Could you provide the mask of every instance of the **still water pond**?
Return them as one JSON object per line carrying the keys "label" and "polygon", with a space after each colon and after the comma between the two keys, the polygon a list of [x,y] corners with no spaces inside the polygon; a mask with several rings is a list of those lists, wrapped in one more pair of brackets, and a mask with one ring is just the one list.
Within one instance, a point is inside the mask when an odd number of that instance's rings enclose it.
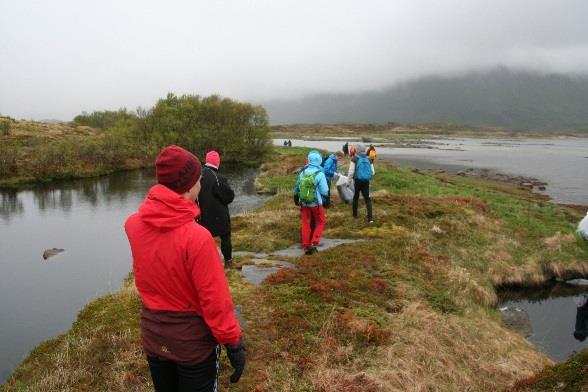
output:
{"label": "still water pond", "polygon": [[[155,182],[152,170],[119,173],[105,177],[69,182],[45,188],[15,192],[0,192],[0,384],[8,377],[11,371],[39,342],[56,336],[70,327],[80,309],[95,297],[117,290],[133,266],[123,226],[126,217],[135,211],[145,196],[146,192]],[[236,193],[235,201],[231,206],[231,213],[235,213],[256,208],[263,200],[255,194],[253,181],[257,171],[249,170],[224,172]],[[53,247],[64,248],[64,252],[45,261],[42,256],[44,250]]]}
{"label": "still water pond", "polygon": [[575,327],[578,305],[588,294],[588,288],[573,287],[564,283],[559,283],[547,288],[531,290],[499,291],[500,304],[498,308],[501,312],[506,323],[518,332],[525,336],[538,348],[543,351],[553,360],[557,362],[564,362],[571,355],[584,349],[588,348],[588,340],[581,342],[574,338],[573,334]]}

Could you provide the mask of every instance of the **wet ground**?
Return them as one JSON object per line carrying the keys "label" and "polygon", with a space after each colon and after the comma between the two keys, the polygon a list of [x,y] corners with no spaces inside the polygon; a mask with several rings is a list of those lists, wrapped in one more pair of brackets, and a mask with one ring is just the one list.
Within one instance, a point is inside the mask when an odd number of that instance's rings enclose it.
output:
{"label": "wet ground", "polygon": [[[280,270],[286,268],[294,269],[297,267],[293,263],[294,259],[304,256],[304,252],[300,245],[298,244],[290,247],[269,253],[259,253],[238,251],[232,253],[236,263],[246,262],[241,268],[241,272],[244,280],[249,282],[258,287],[267,276]],[[358,240],[344,239],[332,239],[323,237],[318,247],[319,252],[344,244],[355,242]],[[288,261],[283,260],[288,259]]]}

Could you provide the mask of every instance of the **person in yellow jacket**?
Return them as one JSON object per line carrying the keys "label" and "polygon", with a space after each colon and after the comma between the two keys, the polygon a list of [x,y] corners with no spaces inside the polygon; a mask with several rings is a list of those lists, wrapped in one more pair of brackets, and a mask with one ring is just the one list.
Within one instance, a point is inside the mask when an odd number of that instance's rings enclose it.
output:
{"label": "person in yellow jacket", "polygon": [[368,156],[372,163],[375,161],[376,155],[376,151],[374,146],[372,145],[374,144],[370,144],[370,145],[366,151],[366,155]]}

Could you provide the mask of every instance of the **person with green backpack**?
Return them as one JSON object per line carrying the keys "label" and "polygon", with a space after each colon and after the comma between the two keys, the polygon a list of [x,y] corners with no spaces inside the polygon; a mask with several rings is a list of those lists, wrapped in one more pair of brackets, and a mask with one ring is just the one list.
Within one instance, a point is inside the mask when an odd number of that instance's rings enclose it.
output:
{"label": "person with green backpack", "polygon": [[372,205],[369,193],[370,182],[375,172],[373,164],[368,156],[364,152],[360,152],[351,161],[348,174],[349,182],[351,182],[353,178],[354,186],[354,194],[352,204],[352,210],[354,219],[358,217],[358,205],[360,192],[363,196],[367,210],[367,217],[368,223],[373,224]]}
{"label": "person with green backpack", "polygon": [[[328,195],[329,191],[325,175],[321,168],[322,156],[318,151],[314,150],[308,153],[308,164],[299,174],[294,190],[294,200],[296,205],[300,206],[301,212],[301,241],[305,254],[309,255],[317,252],[317,245],[319,244],[326,221],[323,204],[324,200]],[[314,230],[310,225],[314,219]]]}

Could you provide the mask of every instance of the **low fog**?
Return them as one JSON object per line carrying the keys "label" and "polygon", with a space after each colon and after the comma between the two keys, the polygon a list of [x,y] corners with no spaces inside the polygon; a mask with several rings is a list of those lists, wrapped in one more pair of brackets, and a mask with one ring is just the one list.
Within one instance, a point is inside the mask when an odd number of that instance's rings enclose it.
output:
{"label": "low fog", "polygon": [[466,0],[428,1],[282,1],[270,0],[248,1],[113,1],[91,2],[70,0],[44,1],[20,0],[0,2],[0,113],[18,118],[69,120],[80,112],[152,105],[168,92],[208,95],[215,94],[256,102],[297,98],[318,93],[338,94],[381,90],[400,82],[431,75],[456,76],[474,70],[490,69],[500,66],[537,72],[588,75],[588,1],[527,0],[471,1]]}

